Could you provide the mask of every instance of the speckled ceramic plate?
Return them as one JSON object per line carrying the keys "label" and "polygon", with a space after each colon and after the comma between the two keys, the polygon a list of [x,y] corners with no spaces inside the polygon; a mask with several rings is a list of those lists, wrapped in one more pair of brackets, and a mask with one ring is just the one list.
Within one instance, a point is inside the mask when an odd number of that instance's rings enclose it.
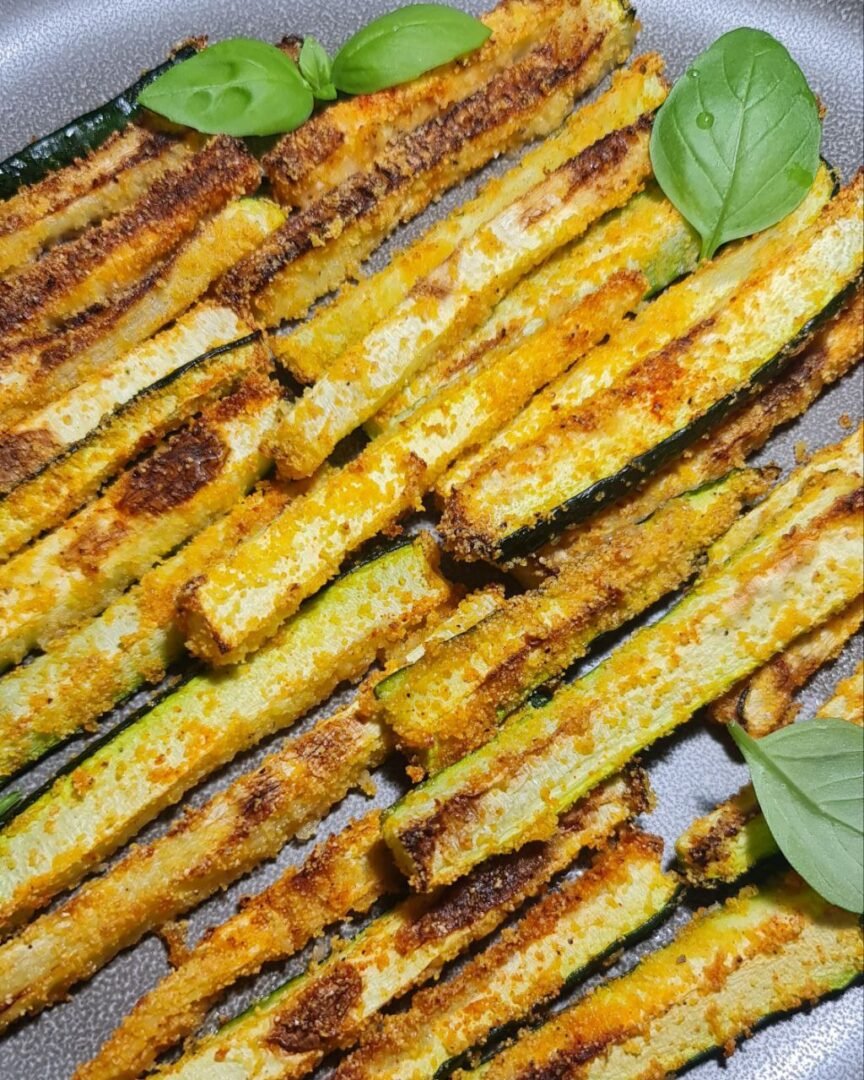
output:
{"label": "speckled ceramic plate", "polygon": [[[195,0],[0,0],[0,157],[107,98],[165,55],[170,45],[187,36],[205,33],[215,38],[244,33],[275,40],[287,32],[313,32],[331,47],[392,2],[377,0]],[[863,159],[862,116],[864,104],[864,5],[854,0],[637,0],[643,29],[638,48],[662,51],[675,77],[690,58],[726,30],[744,24],[768,30],[788,45],[827,107],[824,154],[848,177]],[[0,1039],[0,1080],[68,1080],[76,1064],[88,1058],[142,993],[166,970],[164,948],[153,936],[114,961],[64,1003]],[[708,1060],[690,1073],[701,1080],[723,1076],[730,1080],[855,1080],[864,1077],[864,995],[860,986],[814,1009],[774,1023],[754,1036],[727,1062]],[[693,817],[738,788],[744,772],[722,743],[696,722],[685,733],[662,743],[647,759],[659,805],[647,824],[670,844]],[[839,416],[861,414],[862,379],[860,370],[827,393],[796,426],[775,438],[761,457],[790,467],[796,442],[821,446],[840,437]],[[191,937],[230,914],[239,895],[260,890],[287,863],[301,859],[308,845],[288,845],[279,859],[200,907],[189,920]],[[223,1011],[233,1013],[298,969],[306,959],[302,957],[243,986],[227,1002]],[[848,674],[862,646],[859,639],[830,670],[821,673],[804,695],[805,711],[823,697],[839,676]],[[272,741],[212,779],[192,796],[198,802],[273,748]],[[364,799],[350,796],[323,825],[319,837],[362,811]],[[689,912],[685,909],[621,962],[626,967],[643,951],[667,939]],[[398,767],[379,775],[377,802],[390,802],[401,784]],[[32,773],[27,786],[37,782],[63,762],[61,753]],[[395,239],[400,245],[433,215],[429,215]],[[462,195],[449,195],[433,212],[438,216]],[[149,837],[165,829],[169,815],[144,832]],[[461,0],[476,12],[490,5],[484,0]]]}

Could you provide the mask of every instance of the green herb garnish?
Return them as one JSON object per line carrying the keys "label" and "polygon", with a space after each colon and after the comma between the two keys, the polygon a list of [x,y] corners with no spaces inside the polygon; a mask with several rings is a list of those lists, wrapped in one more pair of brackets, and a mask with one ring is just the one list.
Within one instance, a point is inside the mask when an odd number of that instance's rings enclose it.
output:
{"label": "green herb garnish", "polygon": [[864,913],[864,730],[848,721],[837,719],[817,719],[794,724],[755,741],[737,724],[730,725],[731,733],[747,762],[760,807],[778,847],[796,871],[828,901],[855,913]]}
{"label": "green herb garnish", "polygon": [[437,4],[419,4],[406,6],[373,21],[347,41],[332,61],[315,37],[306,37],[297,63],[275,46],[249,38],[234,38],[215,44],[170,69],[143,90],[137,99],[141,105],[171,120],[203,132],[243,136],[273,135],[293,131],[311,115],[315,100],[333,100],[339,92],[350,94],[367,93],[404,83],[479,47],[492,33],[480,20],[455,9]]}
{"label": "green herb garnish", "polygon": [[477,19],[461,11],[440,4],[415,4],[400,9],[376,19],[348,40],[335,56],[333,63],[333,79],[338,90],[351,94],[369,93],[406,82],[481,46],[490,35],[489,29]]}
{"label": "green herb garnish", "polygon": [[702,258],[711,257],[722,243],[761,231],[782,219],[800,203],[813,183],[819,164],[821,129],[817,102],[800,69],[783,45],[763,31],[741,27],[724,35],[699,56],[672,89],[655,120],[650,145],[654,173],[665,194],[702,237]]}

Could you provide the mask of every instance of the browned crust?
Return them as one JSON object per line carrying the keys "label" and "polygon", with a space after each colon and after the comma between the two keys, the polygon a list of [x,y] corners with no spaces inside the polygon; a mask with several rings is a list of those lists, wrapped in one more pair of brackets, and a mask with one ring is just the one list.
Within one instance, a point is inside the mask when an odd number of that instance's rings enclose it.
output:
{"label": "browned crust", "polygon": [[260,182],[259,167],[240,141],[218,135],[188,162],[157,180],[146,194],[129,209],[67,244],[59,245],[10,281],[0,281],[0,336],[19,331],[39,317],[46,321],[65,292],[77,285],[120,248],[127,247],[144,269],[169,251],[196,227],[202,217],[222,208],[232,197],[253,192]]}
{"label": "browned crust", "polygon": [[864,356],[864,290],[859,289],[841,310],[836,318],[813,337],[804,352],[793,360],[789,368],[756,397],[748,400],[716,429],[631,495],[613,505],[594,522],[572,528],[544,547],[529,562],[543,574],[556,571],[562,562],[583,549],[590,551],[602,533],[647,516],[662,503],[689,488],[714,480],[743,465],[748,457],[762,447],[773,432],[802,414],[825,389],[852,369]]}
{"label": "browned crust", "polygon": [[[98,148],[82,159],[77,159],[66,168],[48,174],[45,178],[14,197],[15,209],[11,213],[0,206],[0,239],[34,223],[44,217],[64,209],[75,201],[117,180],[118,176],[158,157],[171,146],[179,141],[177,136],[148,130],[138,125],[131,125],[125,129],[114,133]],[[118,168],[100,172],[93,168],[98,158],[109,157],[118,146],[125,142],[130,143],[129,152],[122,159]]]}
{"label": "browned crust", "polygon": [[0,432],[0,494],[5,494],[35,472],[41,465],[55,457],[62,447],[49,431],[42,429],[34,429],[19,432],[11,431]]}
{"label": "browned crust", "polygon": [[723,812],[712,824],[711,829],[688,844],[686,852],[687,872],[697,884],[700,879],[699,871],[705,872],[713,865],[724,860],[726,856],[725,844],[728,839],[738,836],[748,822],[760,814],[759,806],[754,797],[745,805],[740,796],[723,804]]}
{"label": "browned crust", "polygon": [[186,502],[216,477],[223,467],[227,454],[226,448],[215,432],[204,425],[196,424],[172,438],[162,452],[146,460],[131,474],[117,505],[119,511],[128,516],[164,514]]}
{"label": "browned crust", "polygon": [[385,200],[399,199],[402,221],[421,210],[437,192],[424,184],[424,178],[460,155],[467,147],[520,114],[526,113],[581,71],[591,56],[602,46],[605,35],[599,34],[584,42],[560,42],[554,37],[519,64],[490,81],[487,86],[395,140],[370,169],[354,174],[307,208],[296,213],[259,248],[226,273],[218,288],[218,295],[226,302],[245,307],[251,298],[266,288],[283,269],[306,253],[339,236],[351,224],[372,217]]}
{"label": "browned crust", "polygon": [[287,205],[304,208],[352,172],[368,168],[392,139],[422,123],[460,98],[466,97],[503,70],[521,59],[555,29],[576,17],[579,5],[572,0],[503,0],[482,18],[493,34],[479,50],[404,84],[338,102],[309,120],[296,131],[284,136],[263,159],[264,169],[280,200]]}
{"label": "browned crust", "polygon": [[338,962],[326,975],[316,978],[290,1011],[279,1015],[272,1024],[266,1041],[287,1053],[297,1053],[325,1050],[337,1040],[346,1026],[352,1010],[359,1002],[363,987],[362,977],[352,965]]}

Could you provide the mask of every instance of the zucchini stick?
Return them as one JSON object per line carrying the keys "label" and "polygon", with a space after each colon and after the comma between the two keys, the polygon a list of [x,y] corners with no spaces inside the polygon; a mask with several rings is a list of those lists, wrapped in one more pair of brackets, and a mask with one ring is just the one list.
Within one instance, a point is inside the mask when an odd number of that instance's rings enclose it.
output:
{"label": "zucchini stick", "polygon": [[497,436],[458,461],[437,487],[440,498],[466,484],[474,473],[479,472],[493,457],[517,451],[545,432],[561,409],[572,410],[591,394],[609,388],[638,361],[684,337],[729,301],[736,288],[787,249],[793,239],[816,220],[830,198],[836,184],[833,174],[823,165],[805,201],[776,227],[724,250],[716,260],[699,265],[695,271],[664,291],[643,308],[633,322],[618,327],[610,338],[581,363],[551,385]]}
{"label": "zucchini stick", "polygon": [[582,876],[545,895],[522,918],[447,981],[417,992],[408,1011],[382,1017],[354,1053],[334,1069],[334,1080],[427,1080],[445,1066],[448,1072],[465,1053],[494,1032],[524,1019],[541,1003],[554,997],[578,979],[582,971],[658,921],[674,902],[679,887],[676,877],[661,870],[662,841],[632,830],[594,858],[592,865]]}
{"label": "zucchini stick", "polygon": [[[163,556],[225,511],[260,479],[270,462],[260,449],[261,441],[274,426],[279,392],[267,375],[252,376],[230,395],[217,403],[118,479],[97,499],[66,523],[0,566],[0,667],[19,661],[32,649],[45,643],[86,616],[96,614]],[[264,347],[256,343],[245,347],[252,355]]]}
{"label": "zucchini stick", "polygon": [[[277,467],[284,477],[301,478],[311,474],[327,457],[339,440],[369,418],[413,373],[423,368],[438,351],[454,347],[462,336],[487,318],[496,302],[524,276],[556,250],[578,236],[607,211],[623,205],[646,181],[650,172],[647,115],[636,110],[646,104],[650,110],[662,103],[665,90],[657,79],[655,98],[638,102],[628,125],[606,131],[602,137],[572,158],[462,242],[447,259],[414,286],[411,293],[363,339],[335,360],[317,383],[286,408],[274,442]],[[612,114],[617,103],[614,89],[588,109],[587,127],[593,127],[593,112]]]}
{"label": "zucchini stick", "polygon": [[147,683],[158,683],[183,653],[183,642],[174,622],[176,602],[181,587],[215,559],[273,519],[287,504],[293,493],[278,485],[266,485],[240,502],[167,559],[146,573],[138,583],[108,606],[103,613],[62,636],[28,664],[17,667],[0,677],[0,779],[6,779],[76,732],[93,728],[100,717]]}
{"label": "zucchini stick", "polygon": [[423,660],[377,685],[385,720],[393,727],[399,747],[412,751],[429,771],[434,773],[490,739],[502,718],[522,703],[535,688],[554,678],[586,651],[593,639],[622,625],[688,579],[695,572],[701,555],[733,522],[745,503],[765,492],[765,482],[753,471],[733,474],[727,480],[676,499],[643,522],[619,530],[583,558],[566,565],[536,591],[513,597],[506,606],[469,632],[428,651]]}
{"label": "zucchini stick", "polygon": [[786,512],[763,524],[762,530],[655,623],[640,630],[590,673],[562,689],[541,709],[527,707],[512,715],[490,742],[408,793],[389,813],[383,830],[400,866],[417,887],[424,890],[454,880],[491,853],[511,850],[554,827],[556,817],[602,778],[659,738],[664,736],[796,638],[844,607],[858,594],[864,565],[861,505],[864,498],[859,477],[837,470],[816,476]]}
{"label": "zucchini stick", "polygon": [[760,1022],[849,985],[864,970],[864,948],[857,917],[828,904],[790,871],[783,879],[745,890],[722,906],[697,915],[668,946],[648,956],[631,972],[602,986],[476,1070],[457,1074],[463,1080],[524,1080],[567,1076],[568,1080],[634,1080],[638,1077],[670,1075],[715,1049],[729,1051]]}
{"label": "zucchini stick", "polygon": [[124,209],[143,195],[151,184],[168,170],[182,163],[192,152],[192,141],[152,132],[135,124],[110,137],[99,150],[21,191],[0,205],[0,275],[29,262],[45,248]]}
{"label": "zucchini stick", "polygon": [[335,574],[347,554],[419,504],[423,494],[461,450],[487,437],[519,409],[535,388],[602,337],[611,320],[622,317],[645,286],[640,274],[616,273],[568,314],[563,341],[552,328],[536,342],[530,337],[519,351],[498,356],[476,373],[467,372],[436,395],[391,432],[373,441],[352,462],[331,474],[265,530],[212,569],[189,589],[182,602],[181,613],[191,651],[214,663],[228,663],[262,644],[299,602]]}
{"label": "zucchini stick", "polygon": [[[199,357],[213,349],[249,337],[255,330],[239,319],[231,309],[204,304],[187,313],[170,328],[130,352],[95,376],[0,433],[0,495],[6,494],[88,440],[92,442],[95,432],[102,440],[105,427],[111,425],[116,444],[125,446],[127,459],[139,445],[154,442],[169,430],[169,419],[183,408],[181,395],[187,379],[177,388],[174,381]],[[178,400],[178,407],[166,414],[164,400]],[[186,416],[199,411],[193,397]],[[199,383],[201,365],[196,366]],[[128,406],[136,407],[130,415]]]}
{"label": "zucchini stick", "polygon": [[[863,255],[859,241],[864,207],[864,172],[825,208],[819,218],[767,267],[750,277],[723,308],[668,346],[651,350],[641,359],[616,375],[598,366],[596,353],[575,371],[568,388],[555,387],[531,415],[551,409],[542,430],[516,448],[492,454],[449,499],[441,529],[453,551],[464,557],[508,558],[541,542],[568,522],[591,516],[601,504],[621,494],[709,430],[744,396],[782,370],[820,321],[834,313],[860,277]],[[597,370],[605,387],[594,386]]]}
{"label": "zucchini stick", "polygon": [[[257,863],[276,856],[286,842],[315,823],[350,790],[365,783],[370,769],[381,763],[391,745],[379,723],[365,719],[369,688],[383,673],[375,671],[361,687],[356,700],[266,758],[254,772],[243,775],[199,809],[187,810],[165,836],[137,848],[102,876],[85,884],[71,899],[29,926],[0,953],[0,999],[9,1002],[8,1012],[0,1012],[0,1027],[63,996],[70,986],[94,973],[117,953],[251,870]],[[142,1033],[157,1027],[168,1041],[162,1045],[145,1036],[152,1062],[160,1051],[193,1031],[194,1017],[220,992],[265,963],[290,955],[276,937],[247,939],[248,953],[238,953],[237,936],[266,917],[279,925],[285,892],[277,884],[189,954],[183,974],[171,976],[143,1001],[107,1051],[116,1064],[119,1055],[141,1055]],[[434,620],[451,598],[448,590],[411,640],[395,642],[386,669],[433,641],[459,631],[485,613],[495,593],[473,593],[445,618]],[[406,626],[423,618],[425,605],[404,614]],[[76,949],[68,947],[69,931],[75,926]]]}
{"label": "zucchini stick", "polygon": [[372,166],[395,137],[416,127],[444,111],[459,100],[477,91],[491,78],[518,62],[527,52],[542,45],[566,12],[582,6],[570,0],[522,0],[498,4],[481,17],[492,36],[476,51],[397,87],[340,101],[313,116],[297,130],[285,136],[263,157],[263,167],[280,201],[286,206],[303,208],[355,172]]}
{"label": "zucchini stick", "polygon": [[273,642],[245,665],[224,672],[199,674],[96,750],[10,821],[0,833],[0,927],[16,924],[78,880],[209,773],[268,736],[287,727],[330,694],[340,682],[357,678],[375,658],[377,651],[449,596],[449,589],[435,567],[437,549],[426,535],[351,571],[330,586],[285,625]]}
{"label": "zucchini stick", "polygon": [[430,395],[463,371],[488,363],[493,351],[509,351],[563,317],[592,290],[605,267],[626,256],[631,270],[638,270],[646,277],[648,295],[662,288],[694,266],[696,245],[692,230],[653,184],[649,190],[636,196],[619,211],[605,216],[579,240],[567,246],[527,276],[498,303],[489,319],[457,349],[437,357],[396,393],[365,424],[366,431],[373,436],[391,428]]}
{"label": "zucchini stick", "polygon": [[[678,861],[689,882],[700,887],[710,887],[735,881],[765,859],[778,854],[777,845],[760,810],[753,788],[748,784],[737,794],[691,824],[675,844]],[[864,662],[850,678],[840,683],[831,699],[823,704],[817,712],[817,718],[840,718],[864,727]],[[759,737],[769,733],[771,728],[766,725],[759,728]]]}
{"label": "zucchini stick", "polygon": [[330,925],[354,912],[365,912],[377,899],[398,889],[398,878],[380,835],[380,813],[375,810],[317,846],[300,867],[291,867],[263,892],[244,901],[238,912],[224,923],[211,929],[194,949],[151,991],[144,996],[96,1056],[76,1071],[73,1080],[134,1080],[154,1065],[158,1055],[197,1029],[226,987],[240,978],[254,976],[264,964],[291,956]]}
{"label": "zucchini stick", "polygon": [[9,348],[0,363],[0,414],[6,427],[89,379],[96,377],[190,306],[230,264],[255,248],[281,219],[276,206],[264,199],[237,199],[214,216],[201,223],[193,235],[147,276],[107,304],[92,311],[59,330]]}
{"label": "zucchini stick", "polygon": [[[459,245],[570,158],[607,133],[615,117],[582,108],[572,116],[558,133],[544,140],[500,178],[491,180],[476,197],[468,201],[399,253],[382,270],[342,290],[332,303],[322,308],[290,334],[274,339],[273,350],[298,381],[316,383],[339,355],[362,339],[406,298],[418,281],[439,266]],[[649,88],[660,83],[663,63],[655,53],[636,59],[630,68],[613,73],[612,84],[614,95],[606,95],[606,101],[618,100],[620,116],[632,116],[633,102],[643,97]],[[593,125],[586,128],[586,121],[593,116]]]}
{"label": "zucchini stick", "polygon": [[606,533],[647,516],[671,498],[716,479],[734,468],[743,466],[748,456],[762,447],[774,430],[802,414],[826,387],[847,373],[864,355],[864,292],[859,288],[834,320],[815,334],[802,354],[794,359],[789,369],[757,396],[733,412],[720,426],[634,492],[606,508],[589,521],[571,527],[527,559],[518,561],[512,568],[521,582],[530,586],[592,546]]}
{"label": "zucchini stick", "polygon": [[860,629],[864,615],[864,598],[859,597],[847,607],[813,630],[791,643],[786,650],[774,657],[763,667],[712,704],[709,713],[713,721],[726,724],[737,721],[754,737],[759,738],[794,720],[799,708],[793,701],[796,694],[821,667],[840,654],[848,640]]}
{"label": "zucchini stick", "polygon": [[193,157],[154,182],[143,197],[125,211],[66,244],[53,248],[46,256],[10,279],[0,281],[0,336],[8,341],[17,336],[44,333],[59,321],[108,300],[123,288],[131,285],[195,229],[201,219],[220,210],[233,197],[253,192],[259,184],[261,170],[239,141],[218,135]]}
{"label": "zucchini stick", "polygon": [[637,778],[635,787],[623,777],[598,792],[568,818],[548,840],[478,867],[462,882],[433,896],[411,896],[374,921],[352,940],[340,944],[324,962],[282,986],[212,1036],[193,1047],[175,1064],[167,1067],[164,1075],[184,1080],[219,1080],[241,1074],[290,1080],[310,1073],[328,1052],[353,1044],[378,1010],[413,987],[436,976],[444,965],[473,943],[497,929],[509,914],[546,887],[552,877],[568,867],[584,849],[600,845],[644,800],[644,782]]}
{"label": "zucchini stick", "polygon": [[192,56],[201,45],[201,41],[189,40],[172,52],[167,61],[143,73],[137,81],[112,99],[51,133],[29,144],[20,151],[0,162],[0,199],[9,200],[22,186],[36,184],[49,174],[66,168],[104,144],[115,131],[126,128],[136,113],[138,96],[143,89],[173,65]]}
{"label": "zucchini stick", "polygon": [[[43,917],[9,949],[41,941],[44,966],[24,965],[30,991],[18,1008],[35,1009],[108,960],[122,941],[129,941],[180,913],[177,907],[199,902],[207,892],[226,885],[265,858],[275,856],[286,841],[317,820],[351,788],[360,785],[390,749],[386,733],[376,721],[363,719],[369,688],[383,673],[376,672],[360,688],[357,700],[267,758],[255,772],[239,779],[199,811],[191,811],[168,836],[147,846],[89,885],[56,913]],[[214,1000],[238,979],[255,973],[263,964],[288,957],[298,946],[286,918],[293,918],[294,870],[289,872],[202,940],[177,969],[146,995],[83,1074],[92,1080],[101,1075],[138,1077],[162,1051],[192,1033]],[[364,854],[354,846],[355,858],[363,857],[359,869],[375,870],[376,878],[358,876],[350,860],[351,834],[334,839],[324,851],[343,851],[353,876],[350,886],[325,869],[320,885],[348,896],[358,887],[371,904],[376,880],[379,895],[397,888],[386,858],[382,860],[379,816],[374,814],[358,829],[368,834],[374,817],[376,843]],[[453,612],[433,624],[434,611],[414,639],[396,644],[385,669],[424,649],[426,643],[463,631],[497,603],[497,590],[482,590],[465,598]],[[54,955],[73,924],[96,948],[79,948],[73,964],[66,950]],[[132,913],[125,897],[131,894],[137,898]],[[188,869],[201,865],[203,874]],[[309,896],[298,897],[308,906]],[[311,882],[303,890],[313,892]]]}
{"label": "zucchini stick", "polygon": [[297,211],[265,245],[227,274],[220,288],[221,298],[233,304],[252,306],[255,317],[268,328],[304,315],[313,302],[356,274],[361,264],[399,224],[423,210],[445,190],[497,156],[557,127],[572,107],[573,101],[598,83],[609,70],[628,56],[635,36],[632,14],[619,0],[578,0],[540,47],[469,96],[405,134],[396,137],[368,169],[355,172],[304,210]]}

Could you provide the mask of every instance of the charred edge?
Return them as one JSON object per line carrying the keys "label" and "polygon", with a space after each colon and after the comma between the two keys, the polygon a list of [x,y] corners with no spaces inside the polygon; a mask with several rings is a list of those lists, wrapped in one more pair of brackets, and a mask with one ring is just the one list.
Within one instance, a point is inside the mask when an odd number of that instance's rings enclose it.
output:
{"label": "charred edge", "polygon": [[615,474],[598,481],[552,510],[543,520],[519,528],[500,541],[493,556],[505,562],[533,551],[569,525],[586,520],[627,490],[635,488],[669,459],[677,456],[710,431],[733,410],[771,381],[793,360],[823,321],[834,315],[859,286],[864,276],[859,273],[773,357],[754,373],[746,383],[712,405],[692,423],[675,432],[647,451],[635,458]]}
{"label": "charred edge", "polygon": [[724,849],[726,841],[737,836],[747,824],[760,814],[759,806],[754,800],[753,805],[745,811],[727,805],[722,816],[705,835],[700,837],[689,845],[686,852],[686,861],[688,871],[692,868],[704,872],[712,865],[723,860],[726,853]]}
{"label": "charred edge", "polygon": [[266,1038],[267,1043],[288,1054],[324,1051],[336,1044],[347,1026],[351,1011],[360,999],[364,985],[360,974],[348,963],[342,962],[335,965],[332,970],[320,977],[314,977],[311,986],[300,995],[300,1000],[286,1013],[277,1015]]}
{"label": "charred edge", "polygon": [[11,431],[0,434],[0,493],[4,496],[15,487],[39,470],[59,452],[60,444],[49,431],[42,429],[35,429],[18,432]]}
{"label": "charred edge", "polygon": [[164,514],[188,501],[219,474],[227,458],[227,449],[217,434],[204,424],[198,424],[171,439],[165,450],[146,460],[130,474],[116,508],[124,515],[137,516]]}
{"label": "charred edge", "polygon": [[[193,371],[203,367],[227,354],[253,344],[262,338],[262,331],[256,331],[244,337],[214,348],[190,360],[136,393],[117,410],[106,417],[93,431],[66,447],[58,455],[59,445],[52,442],[50,457],[47,451],[41,457],[41,462],[36,468],[32,461],[30,467],[2,491],[4,483],[3,439],[0,435],[0,501],[1,505],[13,487],[26,481],[31,483],[35,481],[49,469],[63,463],[84,447],[93,443],[109,429],[122,423],[133,407],[165,390]],[[153,441],[146,436],[143,441],[135,445],[134,452],[139,452]],[[237,372],[237,378],[241,377],[245,372]]]}
{"label": "charred edge", "polygon": [[131,86],[110,101],[36,141],[0,163],[0,200],[8,199],[24,185],[32,185],[54,170],[67,166],[86,153],[96,149],[115,131],[126,126],[138,111],[137,100],[141,91],[169,68],[195,54],[203,42],[190,42],[177,49],[166,62],[147,72]]}
{"label": "charred edge", "polygon": [[529,843],[513,855],[497,857],[485,862],[464,879],[451,886],[435,904],[415,922],[402,928],[397,936],[396,948],[403,956],[431,942],[443,940],[460,930],[468,928],[496,909],[509,908],[516,901],[521,900],[525,890],[542,872],[548,861],[548,848],[543,843]]}
{"label": "charred edge", "polygon": [[598,1058],[612,1046],[619,1043],[631,1035],[637,1033],[637,1028],[609,1032],[604,1038],[580,1043],[577,1047],[559,1050],[546,1062],[532,1062],[518,1072],[518,1080],[572,1080],[576,1069]]}
{"label": "charred edge", "polygon": [[[54,201],[49,208],[37,217],[28,205],[24,213],[11,215],[4,221],[0,221],[0,237],[12,234],[38,220],[42,216],[50,216],[58,213],[77,201],[117,180],[121,176],[137,167],[158,157],[179,139],[175,136],[139,128],[140,142],[131,152],[121,159],[116,173],[105,173],[92,177],[86,188],[71,191],[65,190],[80,169],[87,163],[86,159],[73,161],[71,176],[62,172],[48,175],[38,186],[39,194],[44,197],[54,197]],[[106,150],[112,143],[119,142],[122,137],[121,132],[114,132],[102,146]]]}
{"label": "charred edge", "polygon": [[458,154],[464,147],[551,94],[562,83],[580,71],[602,43],[605,35],[598,35],[575,56],[560,61],[550,44],[534,51],[516,70],[500,74],[482,89],[394,141],[380,161],[367,171],[355,174],[308,208],[295,214],[256,251],[227,272],[217,292],[226,302],[243,305],[251,295],[260,292],[288,265],[332,236],[339,235],[347,224],[371,214],[384,199],[415,183],[447,158]]}
{"label": "charred edge", "polygon": [[10,332],[33,317],[52,298],[79,283],[98,262],[122,244],[128,244],[149,229],[157,227],[172,247],[179,238],[178,234],[192,228],[200,215],[221,206],[228,198],[255,190],[260,180],[259,167],[240,141],[224,136],[218,136],[188,162],[155,181],[146,194],[127,211],[84,235],[77,241],[56,247],[29,269],[7,283],[0,282],[0,334]]}

